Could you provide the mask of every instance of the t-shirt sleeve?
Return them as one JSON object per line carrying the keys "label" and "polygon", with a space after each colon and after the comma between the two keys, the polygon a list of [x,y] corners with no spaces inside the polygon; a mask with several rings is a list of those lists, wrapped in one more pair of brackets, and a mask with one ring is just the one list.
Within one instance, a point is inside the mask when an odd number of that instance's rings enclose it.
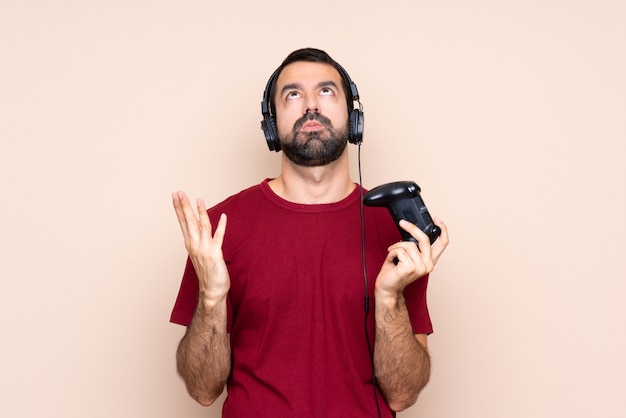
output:
{"label": "t-shirt sleeve", "polygon": [[170,322],[186,326],[190,324],[197,306],[198,294],[199,289],[197,275],[189,257],[188,256],[183,276],[178,294],[170,318]]}
{"label": "t-shirt sleeve", "polygon": [[[180,287],[170,318],[171,323],[189,326],[196,311],[199,293],[198,278],[192,263],[188,256]],[[232,325],[232,306],[229,293],[227,300],[227,332],[230,333]]]}
{"label": "t-shirt sleeve", "polygon": [[[433,332],[433,329],[427,303],[427,289],[430,276],[426,275],[407,286],[403,292],[410,319],[414,334],[429,334]],[[386,208],[368,208],[370,211],[366,214],[371,220],[370,229],[377,234],[376,238],[380,244],[381,250],[386,256],[388,246],[400,240],[401,236],[396,225],[391,216]]]}
{"label": "t-shirt sleeve", "polygon": [[407,286],[404,291],[405,300],[412,326],[414,334],[430,334],[433,332],[433,328],[428,309],[427,302],[427,289],[429,278],[428,274]]}

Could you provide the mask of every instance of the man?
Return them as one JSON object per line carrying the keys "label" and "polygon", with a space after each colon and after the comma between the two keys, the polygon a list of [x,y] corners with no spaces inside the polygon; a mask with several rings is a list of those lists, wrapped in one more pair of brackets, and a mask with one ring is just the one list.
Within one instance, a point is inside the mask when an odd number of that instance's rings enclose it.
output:
{"label": "man", "polygon": [[207,211],[201,198],[196,201],[197,215],[184,192],[173,193],[173,202],[189,256],[171,321],[188,326],[177,352],[177,366],[191,396],[203,405],[211,405],[228,385],[223,417],[390,417],[414,403],[431,374],[426,335],[433,332],[425,301],[428,276],[448,243],[447,227],[438,219],[434,220],[443,232],[431,247],[428,237],[413,224],[403,221],[400,225],[419,241],[419,248],[414,243],[400,241],[400,234],[386,208],[366,207],[361,220],[361,190],[349,177],[347,143],[357,130],[351,120],[354,96],[347,73],[323,51],[309,48],[292,52],[269,80],[264,128],[276,129],[277,149],[283,149],[280,175],[234,195]]}

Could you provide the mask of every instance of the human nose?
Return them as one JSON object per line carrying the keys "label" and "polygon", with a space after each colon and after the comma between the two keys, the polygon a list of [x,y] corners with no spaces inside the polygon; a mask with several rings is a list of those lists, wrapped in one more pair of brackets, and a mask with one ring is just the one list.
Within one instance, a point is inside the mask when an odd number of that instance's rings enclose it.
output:
{"label": "human nose", "polygon": [[304,101],[305,107],[304,112],[305,114],[311,112],[315,113],[319,113],[319,106],[317,98],[315,95],[308,95],[306,100]]}

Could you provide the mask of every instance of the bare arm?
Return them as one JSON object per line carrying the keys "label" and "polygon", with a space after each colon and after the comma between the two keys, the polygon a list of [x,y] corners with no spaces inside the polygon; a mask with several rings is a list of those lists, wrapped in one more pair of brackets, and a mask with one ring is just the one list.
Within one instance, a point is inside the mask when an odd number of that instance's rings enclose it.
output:
{"label": "bare arm", "polygon": [[191,323],[179,344],[177,352],[177,369],[185,384],[190,395],[201,404],[207,406],[212,404],[222,392],[230,372],[231,361],[229,337],[227,331],[226,297],[230,286],[230,280],[221,249],[226,227],[226,216],[222,214],[214,235],[203,200],[199,199],[197,205],[198,216],[195,215],[187,197],[182,191],[172,194],[173,202],[188,253],[198,277],[199,291],[198,305]]}
{"label": "bare arm", "polygon": [[[402,292],[407,285],[431,272],[448,243],[447,227],[441,221],[436,220],[437,225],[441,227],[443,233],[431,248],[428,237],[414,225],[403,222],[402,226],[418,240],[421,251],[411,242],[403,242],[395,244],[390,248],[388,256],[376,280],[375,297],[375,309],[376,331],[374,357],[375,367],[378,383],[391,409],[395,411],[404,410],[415,403],[420,392],[427,383],[430,376],[430,359],[427,349],[426,335],[413,333],[404,297]],[[393,262],[395,257],[399,260],[397,265]]]}
{"label": "bare arm", "polygon": [[201,295],[193,320],[179,344],[177,352],[177,366],[178,372],[185,382],[188,391],[191,397],[204,406],[209,406],[220,396],[230,372],[230,350],[229,337],[226,331],[226,304],[225,299],[216,303],[207,300]]}
{"label": "bare arm", "polygon": [[403,296],[401,294],[396,297],[384,297],[378,296],[376,302],[376,332],[374,357],[376,374],[379,385],[391,409],[395,411],[402,411],[415,403],[419,393],[428,382],[430,375],[430,359],[426,345],[426,334],[414,335],[411,326]]}

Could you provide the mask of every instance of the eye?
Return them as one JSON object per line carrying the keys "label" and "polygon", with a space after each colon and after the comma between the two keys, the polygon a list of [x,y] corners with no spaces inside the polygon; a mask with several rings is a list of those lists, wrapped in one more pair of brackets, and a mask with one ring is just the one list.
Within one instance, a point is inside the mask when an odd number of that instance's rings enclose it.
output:
{"label": "eye", "polygon": [[325,87],[320,90],[320,95],[326,96],[333,95],[334,95],[334,91],[330,88],[329,87]]}
{"label": "eye", "polygon": [[291,100],[296,99],[300,97],[300,93],[297,91],[291,91],[287,93],[286,98],[287,100]]}

